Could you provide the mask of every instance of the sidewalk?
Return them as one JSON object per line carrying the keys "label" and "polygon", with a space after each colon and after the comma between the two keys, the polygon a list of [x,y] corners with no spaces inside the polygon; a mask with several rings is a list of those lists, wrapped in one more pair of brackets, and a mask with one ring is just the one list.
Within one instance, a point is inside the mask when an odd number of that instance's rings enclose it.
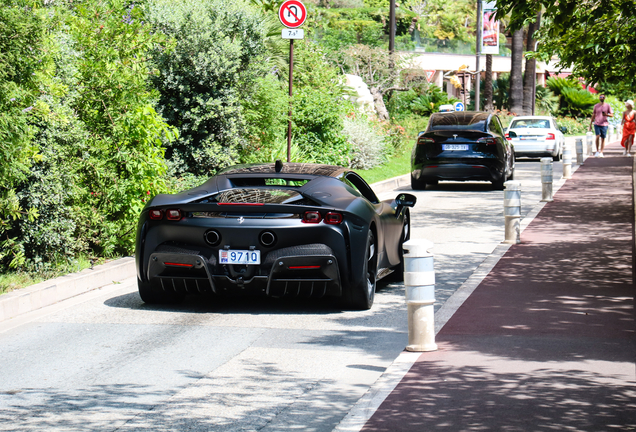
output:
{"label": "sidewalk", "polygon": [[632,196],[632,158],[622,157],[620,144],[614,142],[606,148],[605,158],[588,158],[521,234],[522,244],[512,246],[437,334],[438,351],[420,354],[411,368],[360,430],[367,431],[453,431],[484,430],[527,431],[575,430],[580,431],[631,430],[636,428],[636,361],[633,269],[634,215]]}

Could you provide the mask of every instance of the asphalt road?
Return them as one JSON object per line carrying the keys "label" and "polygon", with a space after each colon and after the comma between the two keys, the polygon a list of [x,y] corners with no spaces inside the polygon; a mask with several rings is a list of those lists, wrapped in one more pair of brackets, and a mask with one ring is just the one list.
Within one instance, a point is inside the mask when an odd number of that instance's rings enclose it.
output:
{"label": "asphalt road", "polygon": [[[313,303],[265,299],[213,300],[190,299],[176,307],[149,307],[138,296],[133,278],[29,314],[0,326],[0,430],[111,431],[149,430],[233,431],[237,430],[282,431],[286,430],[331,431],[406,346],[407,338],[403,284],[380,284],[373,309],[363,312],[342,311],[325,302]],[[419,201],[412,211],[412,238],[427,238],[435,243],[436,293],[439,307],[472,273],[504,238],[503,191],[493,191],[488,183],[443,183],[431,190],[414,192]],[[516,179],[522,183],[522,211],[525,216],[541,199],[540,164],[536,161],[517,161]],[[555,182],[562,172],[561,163],[554,163]],[[381,194],[382,199],[397,195],[398,190]]]}

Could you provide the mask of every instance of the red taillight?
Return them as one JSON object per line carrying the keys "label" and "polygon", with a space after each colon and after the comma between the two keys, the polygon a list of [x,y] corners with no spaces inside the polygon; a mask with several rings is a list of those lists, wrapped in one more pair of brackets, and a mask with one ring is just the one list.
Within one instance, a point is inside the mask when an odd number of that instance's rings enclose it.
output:
{"label": "red taillight", "polygon": [[505,137],[506,139],[510,141],[511,139],[508,132],[507,134],[506,132]]}
{"label": "red taillight", "polygon": [[175,267],[179,267],[192,268],[193,266],[193,264],[182,263],[164,262],[164,265],[169,266]]}
{"label": "red taillight", "polygon": [[316,211],[308,211],[304,213],[302,218],[302,222],[307,223],[316,224],[321,222],[322,218],[320,213]]}
{"label": "red taillight", "polygon": [[167,210],[166,211],[166,217],[168,220],[175,221],[181,220],[182,216],[181,210],[179,209],[169,209]]}
{"label": "red taillight", "polygon": [[325,215],[324,221],[326,224],[330,224],[335,225],[342,223],[343,219],[343,218],[342,214],[333,212],[330,212]]}
{"label": "red taillight", "polygon": [[418,145],[429,144],[434,144],[435,142],[433,139],[424,137],[420,137],[417,142]]}
{"label": "red taillight", "polygon": [[489,145],[496,145],[497,143],[496,139],[495,139],[491,137],[485,137],[477,140],[478,143]]}
{"label": "red taillight", "polygon": [[161,220],[163,217],[163,211],[161,210],[150,210],[149,215],[150,219],[153,220]]}
{"label": "red taillight", "polygon": [[555,135],[552,133],[548,133],[546,136],[546,140],[555,140]]}

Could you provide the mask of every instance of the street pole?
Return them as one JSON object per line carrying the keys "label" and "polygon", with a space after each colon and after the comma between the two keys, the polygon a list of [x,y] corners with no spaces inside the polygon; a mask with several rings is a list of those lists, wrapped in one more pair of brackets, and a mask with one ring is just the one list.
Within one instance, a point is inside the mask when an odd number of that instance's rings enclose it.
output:
{"label": "street pole", "polygon": [[292,106],[293,84],[293,53],[294,39],[290,39],[290,46],[289,69],[289,103],[288,120],[287,143],[287,162],[291,162],[291,135],[292,123]]}
{"label": "street pole", "polygon": [[482,18],[482,0],[477,0],[477,16],[476,23],[477,29],[476,36],[477,34],[476,51],[476,59],[475,92],[475,111],[480,111],[480,76],[481,78],[480,67],[481,44],[482,34],[482,26],[481,22]]}
{"label": "street pole", "polygon": [[395,44],[396,22],[395,18],[396,0],[390,0],[389,23],[389,53],[392,57],[395,51]]}

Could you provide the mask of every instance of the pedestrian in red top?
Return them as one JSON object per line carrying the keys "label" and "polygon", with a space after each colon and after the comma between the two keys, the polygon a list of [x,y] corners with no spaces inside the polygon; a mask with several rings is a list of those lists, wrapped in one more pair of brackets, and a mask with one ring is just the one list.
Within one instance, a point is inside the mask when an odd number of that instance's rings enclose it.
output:
{"label": "pedestrian in red top", "polygon": [[636,131],[636,111],[634,111],[634,103],[631,99],[625,102],[626,107],[626,111],[624,111],[621,123],[623,126],[623,135],[622,139],[621,144],[625,149],[622,155],[632,156],[630,152],[633,144],[634,138]]}
{"label": "pedestrian in red top", "polygon": [[594,127],[596,138],[596,150],[595,157],[603,157],[603,151],[605,144],[605,139],[607,135],[607,131],[609,124],[608,117],[613,117],[613,112],[611,106],[607,103],[605,103],[605,95],[601,94],[599,97],[599,102],[594,107],[589,129],[591,131],[593,125]]}

